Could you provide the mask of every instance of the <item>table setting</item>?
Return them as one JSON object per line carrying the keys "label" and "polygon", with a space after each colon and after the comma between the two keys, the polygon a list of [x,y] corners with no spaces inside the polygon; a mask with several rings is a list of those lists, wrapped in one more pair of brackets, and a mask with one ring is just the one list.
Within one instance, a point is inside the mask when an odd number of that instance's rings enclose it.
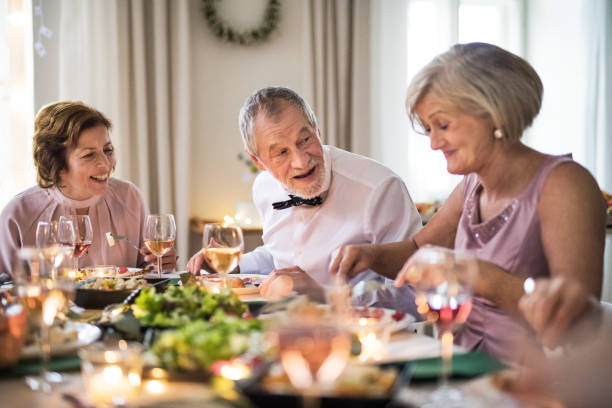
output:
{"label": "table setting", "polygon": [[[151,268],[129,268],[123,265],[95,265],[78,267],[77,240],[73,232],[60,244],[41,241],[37,247],[20,249],[12,282],[1,290],[0,344],[5,355],[0,362],[0,406],[95,407],[200,406],[302,406],[306,407],[363,406],[433,406],[442,401],[436,393],[454,393],[455,401],[485,402],[506,401],[521,406],[519,400],[492,385],[491,376],[509,367],[484,353],[465,351],[447,339],[469,312],[469,288],[459,285],[452,276],[421,277],[422,284],[415,286],[423,322],[395,310],[352,305],[352,288],[339,280],[332,282],[323,301],[290,291],[281,297],[261,295],[259,288],[267,275],[231,273],[238,264],[244,247],[240,227],[219,224],[204,226],[202,253],[213,272],[196,277],[186,272],[161,273]],[[159,259],[173,244],[176,231],[169,217],[153,217],[146,244]],[[428,258],[418,265],[415,273],[432,275],[439,259]],[[423,329],[437,323],[442,340],[423,334]],[[474,381],[479,394],[485,390],[486,398],[473,396]],[[121,236],[106,235],[110,246]],[[64,221],[59,228],[70,231],[71,222]],[[437,282],[431,288],[424,281]]]}

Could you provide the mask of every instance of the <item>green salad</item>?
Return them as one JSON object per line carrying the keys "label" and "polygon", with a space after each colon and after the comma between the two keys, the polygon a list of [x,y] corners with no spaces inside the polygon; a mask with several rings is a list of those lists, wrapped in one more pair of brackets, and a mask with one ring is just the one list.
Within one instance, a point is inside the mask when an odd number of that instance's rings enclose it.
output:
{"label": "green salad", "polygon": [[253,345],[261,332],[261,322],[255,319],[241,319],[240,317],[227,315],[219,309],[209,321],[195,321],[175,330],[164,332],[151,348],[151,352],[158,358],[161,365],[170,370],[186,370],[191,371],[201,369],[208,370],[215,361],[228,360],[243,354]]}
{"label": "green salad", "polygon": [[132,306],[133,315],[143,324],[148,326],[169,327],[179,327],[197,320],[209,320],[218,310],[222,314],[227,314],[240,316],[249,310],[230,289],[218,294],[208,294],[204,288],[194,286],[171,286],[163,293],[157,293],[153,287],[143,289]]}

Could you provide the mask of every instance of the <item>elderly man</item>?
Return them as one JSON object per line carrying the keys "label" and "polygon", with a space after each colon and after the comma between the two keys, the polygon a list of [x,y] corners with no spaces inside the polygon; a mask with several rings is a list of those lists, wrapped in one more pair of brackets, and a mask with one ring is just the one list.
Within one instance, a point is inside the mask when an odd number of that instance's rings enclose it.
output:
{"label": "elderly man", "polygon": [[[296,93],[290,89],[281,87],[269,87],[257,91],[248,98],[240,112],[239,124],[246,151],[259,169],[263,171],[256,179],[253,186],[253,199],[262,219],[264,245],[243,256],[239,266],[241,273],[256,273],[271,274],[264,285],[282,276],[290,276],[299,288],[320,289],[331,283],[331,277],[328,271],[334,250],[346,244],[385,243],[411,238],[421,228],[421,219],[402,180],[389,169],[370,159],[330,146],[322,145],[316,118],[309,105]],[[381,288],[364,294],[357,300],[360,304],[390,307],[415,313],[413,295],[408,288]],[[201,254],[195,254],[186,268],[193,273],[199,273],[203,258]],[[350,283],[383,278],[371,271],[364,271],[353,279]]]}

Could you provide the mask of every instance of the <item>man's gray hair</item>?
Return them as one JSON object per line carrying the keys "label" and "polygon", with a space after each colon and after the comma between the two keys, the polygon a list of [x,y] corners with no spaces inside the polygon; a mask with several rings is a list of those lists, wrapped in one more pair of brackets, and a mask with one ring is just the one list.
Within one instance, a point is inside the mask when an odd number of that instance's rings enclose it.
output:
{"label": "man's gray hair", "polygon": [[261,112],[270,117],[275,117],[280,114],[282,107],[281,101],[285,101],[292,105],[301,111],[309,123],[314,129],[318,129],[317,121],[314,113],[306,101],[294,91],[285,87],[266,87],[255,92],[247,98],[239,113],[239,126],[245,148],[250,153],[257,156],[257,146],[253,130],[253,125],[255,117]]}

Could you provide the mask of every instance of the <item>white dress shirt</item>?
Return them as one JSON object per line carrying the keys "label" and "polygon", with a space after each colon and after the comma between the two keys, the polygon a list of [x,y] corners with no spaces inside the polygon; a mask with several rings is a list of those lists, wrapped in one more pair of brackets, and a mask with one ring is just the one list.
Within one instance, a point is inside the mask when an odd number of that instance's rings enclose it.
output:
{"label": "white dress shirt", "polygon": [[[332,260],[332,252],[344,244],[379,244],[404,240],[413,236],[422,226],[421,219],[402,180],[389,169],[374,160],[330,146],[324,146],[323,150],[331,172],[331,183],[322,205],[318,206],[303,205],[280,210],[272,209],[272,203],[289,199],[287,189],[266,170],[258,175],[253,186],[253,199],[262,220],[264,245],[243,256],[240,262],[240,273],[256,273],[267,274],[276,269],[298,266],[322,286],[330,283],[329,267]],[[359,303],[393,307],[414,311],[412,292],[388,290],[371,293]],[[372,271],[364,271],[352,280],[352,284],[368,279],[383,280],[381,276]],[[405,307],[398,307],[399,296],[408,297],[399,303],[406,303]]]}

